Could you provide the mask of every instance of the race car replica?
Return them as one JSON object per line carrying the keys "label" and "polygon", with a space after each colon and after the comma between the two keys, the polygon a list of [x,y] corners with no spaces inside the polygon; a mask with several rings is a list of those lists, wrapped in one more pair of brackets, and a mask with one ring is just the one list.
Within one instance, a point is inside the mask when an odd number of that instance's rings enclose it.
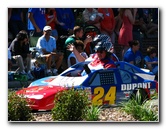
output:
{"label": "race car replica", "polygon": [[[101,105],[117,105],[118,103],[129,99],[132,93],[136,93],[137,90],[140,89],[142,90],[142,95],[149,97],[157,92],[158,92],[158,82],[154,80],[154,76],[151,72],[147,72],[135,66],[125,62],[117,62],[117,68],[104,69],[94,70],[96,71],[91,71],[85,67],[90,62],[82,62],[74,65],[70,67],[66,70],[57,76],[51,76],[39,79],[33,82],[26,88],[24,88],[16,92],[20,96],[25,97],[30,101],[29,106],[34,110],[51,110],[54,106],[54,100],[56,93],[67,89],[73,87],[76,89],[83,89],[90,93],[90,97],[92,104]],[[85,70],[88,73],[83,76],[82,77],[80,73]]]}

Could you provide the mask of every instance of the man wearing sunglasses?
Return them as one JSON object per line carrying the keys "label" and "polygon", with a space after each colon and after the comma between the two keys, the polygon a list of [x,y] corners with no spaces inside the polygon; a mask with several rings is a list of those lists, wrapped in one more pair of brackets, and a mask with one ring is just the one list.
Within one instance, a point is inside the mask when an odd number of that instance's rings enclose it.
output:
{"label": "man wearing sunglasses", "polygon": [[[56,40],[55,38],[51,36],[51,30],[52,30],[50,26],[45,26],[43,30],[43,35],[39,38],[36,46],[39,51],[39,56],[37,57],[37,61],[41,64],[46,64],[47,69],[47,73],[48,75],[52,75],[52,73],[55,75],[57,74],[58,70],[60,67],[62,63],[63,59],[63,53],[57,52],[56,49]],[[55,63],[55,68],[51,72],[51,66],[54,65]]]}

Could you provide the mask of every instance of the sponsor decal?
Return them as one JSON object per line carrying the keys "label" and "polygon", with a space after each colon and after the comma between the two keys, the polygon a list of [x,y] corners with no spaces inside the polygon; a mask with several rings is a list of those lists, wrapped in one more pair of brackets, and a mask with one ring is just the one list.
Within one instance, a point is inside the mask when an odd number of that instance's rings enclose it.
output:
{"label": "sponsor decal", "polygon": [[127,91],[134,90],[136,88],[140,88],[147,89],[148,88],[149,90],[151,83],[149,82],[147,83],[139,83],[125,84],[121,84],[121,91]]}

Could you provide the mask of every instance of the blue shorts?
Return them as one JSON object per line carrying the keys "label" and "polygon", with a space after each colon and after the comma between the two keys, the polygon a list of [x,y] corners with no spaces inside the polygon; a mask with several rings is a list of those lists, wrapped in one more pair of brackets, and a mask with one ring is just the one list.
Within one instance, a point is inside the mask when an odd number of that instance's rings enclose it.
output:
{"label": "blue shorts", "polygon": [[52,33],[51,35],[54,37],[59,35],[58,34],[58,33],[56,29],[52,30],[51,34]]}

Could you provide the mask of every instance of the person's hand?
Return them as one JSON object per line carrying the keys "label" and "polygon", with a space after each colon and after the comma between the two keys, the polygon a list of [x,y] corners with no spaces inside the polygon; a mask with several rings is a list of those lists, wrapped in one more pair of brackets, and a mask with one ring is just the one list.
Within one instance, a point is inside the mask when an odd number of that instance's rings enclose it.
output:
{"label": "person's hand", "polygon": [[91,42],[92,42],[92,37],[89,35],[87,35],[85,41],[86,43]]}
{"label": "person's hand", "polygon": [[73,44],[69,44],[67,47],[67,51],[68,50],[72,52],[74,51],[75,47]]}
{"label": "person's hand", "polygon": [[37,27],[36,30],[36,32],[41,32],[40,28]]}

